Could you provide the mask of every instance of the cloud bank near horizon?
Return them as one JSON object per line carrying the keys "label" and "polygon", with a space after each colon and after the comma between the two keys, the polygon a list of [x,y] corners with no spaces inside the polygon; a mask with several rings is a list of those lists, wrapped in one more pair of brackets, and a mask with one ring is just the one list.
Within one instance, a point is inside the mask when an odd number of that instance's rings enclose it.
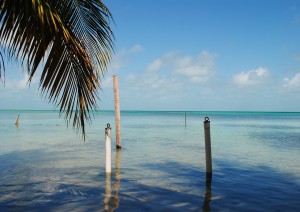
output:
{"label": "cloud bank near horizon", "polygon": [[[222,56],[220,53],[206,50],[202,50],[195,54],[186,55],[179,51],[172,50],[165,53],[160,56],[142,64],[140,69],[134,69],[135,65],[138,61],[135,59],[138,55],[146,57],[147,50],[141,44],[137,44],[127,49],[123,49],[116,54],[113,59],[108,71],[100,83],[104,91],[100,93],[101,101],[99,106],[103,105],[107,109],[113,108],[112,97],[112,76],[117,73],[120,79],[121,97],[123,101],[124,109],[161,109],[166,109],[170,108],[181,109],[189,108],[189,104],[193,104],[192,109],[196,108],[202,102],[211,102],[216,105],[209,107],[218,109],[224,102],[224,109],[230,109],[231,105],[233,110],[240,107],[240,102],[251,99],[253,94],[264,96],[272,95],[281,96],[290,95],[291,91],[296,92],[300,91],[300,72],[296,73],[292,76],[275,77],[272,70],[259,64],[252,65],[258,67],[246,71],[242,70],[231,73],[231,78],[223,78],[221,74],[223,67],[217,66],[218,58]],[[0,97],[4,98],[8,98],[9,94],[18,96],[22,96],[28,86],[28,75],[24,74],[22,79],[7,79],[5,89],[1,89],[0,93]],[[38,96],[37,81],[35,77],[31,84],[31,93]]]}

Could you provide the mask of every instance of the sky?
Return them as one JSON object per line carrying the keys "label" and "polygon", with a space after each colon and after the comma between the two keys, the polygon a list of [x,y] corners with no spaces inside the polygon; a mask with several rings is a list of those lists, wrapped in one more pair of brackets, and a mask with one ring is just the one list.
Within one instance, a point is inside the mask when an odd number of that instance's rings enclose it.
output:
{"label": "sky", "polygon": [[[119,77],[120,97],[121,110],[161,110],[204,111],[277,111],[300,112],[300,1],[296,0],[153,0],[103,0],[115,19],[111,26],[115,36],[115,53],[105,77],[101,79],[102,89],[98,103],[99,109],[108,110],[114,109],[112,76],[116,73]],[[6,83],[0,85],[0,109],[56,109],[53,105],[47,102],[47,98],[41,96],[38,87],[38,78],[35,78],[29,87],[27,83],[28,77],[19,64],[8,61],[6,65]]]}

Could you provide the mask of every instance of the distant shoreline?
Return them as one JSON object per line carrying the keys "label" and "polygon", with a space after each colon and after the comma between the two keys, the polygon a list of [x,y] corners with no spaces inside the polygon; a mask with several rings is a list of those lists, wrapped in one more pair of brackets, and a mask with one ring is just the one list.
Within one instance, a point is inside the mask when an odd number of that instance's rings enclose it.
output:
{"label": "distant shoreline", "polygon": [[[278,114],[276,115],[283,114],[299,114],[300,116],[300,112],[290,111],[190,111],[170,110],[121,110],[121,113],[154,113],[161,114],[165,113],[170,114],[174,113],[174,114],[178,113],[179,114],[185,114],[185,113],[189,115],[197,114],[218,115],[231,115],[229,114],[235,115],[239,114],[244,115],[248,115],[255,114],[259,115]],[[15,113],[58,113],[61,111],[57,110],[43,110],[23,109],[0,109],[0,114],[1,112],[10,113],[8,112]],[[114,112],[114,110],[91,110],[91,113],[110,113]]]}

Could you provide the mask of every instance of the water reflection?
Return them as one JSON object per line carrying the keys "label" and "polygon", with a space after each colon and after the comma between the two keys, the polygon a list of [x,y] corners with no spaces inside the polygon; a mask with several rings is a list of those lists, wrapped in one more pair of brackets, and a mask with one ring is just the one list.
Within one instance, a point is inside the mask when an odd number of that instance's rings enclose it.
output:
{"label": "water reflection", "polygon": [[211,210],[209,203],[210,205],[211,199],[211,188],[212,178],[212,174],[210,173],[206,173],[206,190],[205,197],[204,199],[202,208],[204,212],[210,212],[210,208]]}
{"label": "water reflection", "polygon": [[121,163],[120,162],[121,154],[121,150],[117,150],[116,152],[115,165],[115,182],[113,185],[114,194],[113,201],[111,201],[112,196],[111,177],[111,173],[106,173],[105,188],[105,192],[104,205],[105,211],[113,211],[119,207],[120,200],[119,199],[119,189],[121,177],[120,172]]}
{"label": "water reflection", "polygon": [[105,188],[105,192],[104,205],[105,211],[109,211],[110,206],[111,192],[112,194],[111,183],[111,173],[106,173]]}
{"label": "water reflection", "polygon": [[118,191],[120,184],[121,177],[120,172],[121,163],[120,162],[121,154],[121,150],[119,149],[120,150],[116,150],[115,171],[115,178],[116,182],[114,183],[114,187],[115,195],[113,203],[114,209],[118,208],[119,206],[119,191]]}

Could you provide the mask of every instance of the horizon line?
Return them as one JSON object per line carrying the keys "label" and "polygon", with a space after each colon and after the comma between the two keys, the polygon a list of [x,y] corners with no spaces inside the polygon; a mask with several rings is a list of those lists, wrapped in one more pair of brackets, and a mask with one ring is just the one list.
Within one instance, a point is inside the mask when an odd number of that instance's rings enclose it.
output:
{"label": "horizon line", "polygon": [[[300,111],[275,111],[255,110],[154,110],[132,109],[125,109],[119,111],[123,112],[121,111],[126,112],[244,112],[244,113],[248,112],[252,112],[271,113],[300,113]],[[0,111],[45,111],[60,112],[60,110],[50,109],[0,109]],[[113,113],[114,109],[99,109],[97,110],[89,110],[92,112],[111,111],[112,111]]]}

